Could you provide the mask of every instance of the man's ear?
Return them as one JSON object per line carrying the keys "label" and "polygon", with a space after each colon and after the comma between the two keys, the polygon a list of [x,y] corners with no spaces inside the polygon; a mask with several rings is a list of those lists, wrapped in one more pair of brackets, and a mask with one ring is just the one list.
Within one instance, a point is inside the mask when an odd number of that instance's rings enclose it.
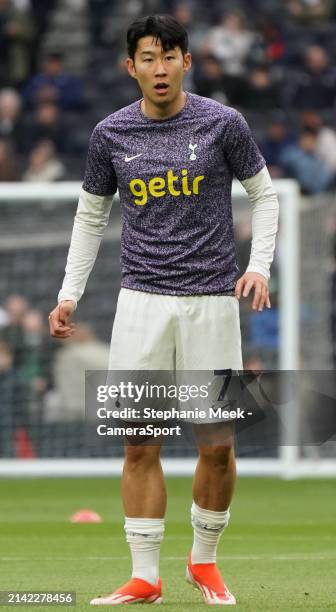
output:
{"label": "man's ear", "polygon": [[132,77],[136,79],[137,79],[136,71],[134,62],[135,61],[130,58],[127,58],[126,63],[128,72],[130,75]]}
{"label": "man's ear", "polygon": [[185,53],[183,57],[183,69],[186,74],[190,69],[192,64],[192,56],[190,52],[186,53]]}

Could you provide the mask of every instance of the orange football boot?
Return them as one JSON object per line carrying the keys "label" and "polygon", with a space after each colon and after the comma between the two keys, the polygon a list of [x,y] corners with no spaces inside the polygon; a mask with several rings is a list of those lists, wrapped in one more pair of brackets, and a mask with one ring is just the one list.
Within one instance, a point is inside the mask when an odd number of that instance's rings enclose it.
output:
{"label": "orange football boot", "polygon": [[110,595],[103,597],[98,597],[90,601],[90,605],[111,605],[144,603],[145,604],[162,604],[162,581],[159,577],[157,584],[153,585],[142,579],[134,577],[129,580],[126,584],[120,587]]}
{"label": "orange football boot", "polygon": [[223,579],[215,563],[193,564],[192,565],[190,553],[186,573],[186,578],[189,583],[200,590],[203,596],[205,603],[212,605],[236,605],[236,600],[233,594],[231,594],[224,583]]}

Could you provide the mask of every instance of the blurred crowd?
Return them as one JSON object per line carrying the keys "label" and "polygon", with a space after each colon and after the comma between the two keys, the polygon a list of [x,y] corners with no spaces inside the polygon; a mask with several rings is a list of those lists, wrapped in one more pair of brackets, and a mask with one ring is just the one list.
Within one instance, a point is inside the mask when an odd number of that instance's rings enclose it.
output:
{"label": "blurred crowd", "polygon": [[[137,16],[152,12],[170,12],[184,24],[190,35],[190,46],[194,58],[193,69],[187,78],[186,89],[238,108],[247,118],[274,177],[292,177],[297,179],[304,194],[320,193],[334,188],[336,173],[336,132],[334,128],[336,109],[336,37],[336,0],[240,0],[236,2],[213,0],[203,3],[199,0],[129,0],[122,4],[113,0],[48,0],[0,0],[0,181],[52,181],[82,178],[89,136],[95,124],[105,116],[140,97],[136,83],[128,76],[125,66],[125,34],[128,24]],[[74,68],[74,52],[62,37],[56,16],[62,13],[64,21],[75,5],[82,16],[88,42],[84,66]]]}
{"label": "blurred crowd", "polygon": [[[85,392],[85,371],[98,369],[105,370],[108,361],[109,345],[97,339],[94,331],[88,324],[79,322],[73,337],[61,343],[51,342],[44,313],[32,306],[24,296],[19,294],[13,294],[8,296],[0,310],[0,456],[24,458],[32,458],[42,452],[38,447],[41,427],[57,423],[70,424],[82,424],[84,420]],[[71,439],[71,446],[74,452],[74,441]]]}

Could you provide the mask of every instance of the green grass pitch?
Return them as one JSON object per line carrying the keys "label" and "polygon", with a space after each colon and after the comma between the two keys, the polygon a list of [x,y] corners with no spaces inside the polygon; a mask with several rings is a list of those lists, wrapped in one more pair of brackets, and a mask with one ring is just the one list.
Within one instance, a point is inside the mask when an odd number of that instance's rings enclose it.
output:
{"label": "green grass pitch", "polygon": [[[128,579],[130,566],[128,549],[123,536],[123,515],[119,491],[119,479],[34,479],[30,480],[0,480],[0,590],[62,590],[77,591],[77,603],[75,611],[93,610],[87,603],[94,596],[108,593]],[[239,478],[232,508],[231,522],[219,545],[218,563],[228,585],[237,598],[237,610],[309,610],[318,611],[336,609],[336,482],[331,480],[282,481],[273,479]],[[197,612],[205,608],[200,594],[184,581],[185,561],[192,540],[189,520],[191,496],[191,478],[168,478],[168,507],[165,539],[162,546],[161,570],[164,586],[164,607],[170,612],[185,610]],[[71,524],[68,519],[75,510],[86,507],[94,509],[103,516],[104,523],[92,525]],[[0,610],[9,610],[14,606],[3,606]],[[26,610],[32,606],[20,606]]]}

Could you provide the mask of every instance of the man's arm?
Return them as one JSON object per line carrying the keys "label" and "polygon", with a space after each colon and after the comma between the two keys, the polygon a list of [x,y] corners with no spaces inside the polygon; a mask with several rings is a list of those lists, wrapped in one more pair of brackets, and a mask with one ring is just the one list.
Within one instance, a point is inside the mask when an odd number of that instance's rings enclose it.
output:
{"label": "man's arm", "polygon": [[252,205],[252,245],[250,259],[246,272],[238,281],[236,285],[236,297],[247,297],[254,287],[254,296],[252,304],[252,308],[256,310],[262,311],[265,305],[269,308],[271,306],[269,297],[268,282],[270,275],[270,266],[273,260],[275,244],[275,238],[278,226],[278,216],[279,208],[277,196],[274,190],[268,170],[265,167],[254,176],[241,181],[242,184],[247,193]]}
{"label": "man's arm", "polygon": [[113,196],[117,190],[117,178],[113,166],[105,133],[104,121],[96,126],[91,136],[87,159],[84,181],[80,194],[66,267],[66,272],[61,291],[58,296],[58,305],[49,315],[50,332],[53,337],[64,338],[71,336],[75,327],[70,322],[72,313],[77,308],[77,303],[84,291],[88,277],[96,259],[103,233],[108,222]]}
{"label": "man's arm", "polygon": [[75,216],[73,229],[63,284],[58,296],[58,302],[66,300],[73,300],[76,304],[83,295],[87,280],[95,262],[103,235],[109,219],[113,196],[99,196],[91,194],[81,189],[77,211]]}
{"label": "man's arm", "polygon": [[226,126],[224,134],[224,152],[234,174],[244,187],[253,206],[252,231],[252,250],[249,264],[246,272],[238,281],[236,285],[236,294],[238,298],[248,296],[253,287],[254,295],[251,308],[261,311],[265,306],[270,307],[269,293],[268,288],[269,270],[273,257],[278,216],[278,203],[268,171],[265,166],[265,161],[262,156],[245,119],[240,113],[231,109],[231,120]]}
{"label": "man's arm", "polygon": [[98,196],[81,189],[79,201],[74,223],[63,283],[58,296],[58,305],[49,315],[50,332],[53,337],[64,338],[71,336],[74,330],[74,326],[70,324],[71,316],[84,292],[87,281],[96,259],[104,231],[107,225],[112,204],[113,196]]}

